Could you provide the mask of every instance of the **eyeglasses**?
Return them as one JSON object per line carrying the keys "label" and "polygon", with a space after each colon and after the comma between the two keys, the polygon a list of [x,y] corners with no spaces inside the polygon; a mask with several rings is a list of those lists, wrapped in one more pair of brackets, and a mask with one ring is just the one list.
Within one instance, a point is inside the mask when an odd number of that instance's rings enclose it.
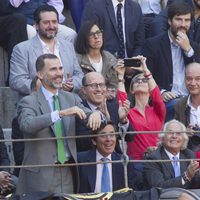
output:
{"label": "eyeglasses", "polygon": [[90,38],[93,38],[102,36],[102,31],[100,30],[95,31],[97,32],[90,32],[89,35]]}
{"label": "eyeglasses", "polygon": [[86,84],[83,86],[88,87],[88,86],[91,87],[93,89],[98,89],[99,86],[101,89],[105,89],[106,88],[106,84],[104,83],[92,83],[90,84]]}
{"label": "eyeglasses", "polygon": [[133,83],[142,83],[140,82],[144,83],[147,83],[148,81],[148,79],[146,78],[135,78],[137,79],[133,79],[132,82]]}

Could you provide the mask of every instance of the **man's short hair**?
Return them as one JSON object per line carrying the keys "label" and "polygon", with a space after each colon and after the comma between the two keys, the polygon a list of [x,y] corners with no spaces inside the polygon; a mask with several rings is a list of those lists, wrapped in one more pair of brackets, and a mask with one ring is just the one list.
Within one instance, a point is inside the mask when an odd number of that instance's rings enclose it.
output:
{"label": "man's short hair", "polygon": [[[106,123],[102,123],[101,125],[97,130],[93,131],[92,132],[93,135],[98,135],[105,127],[109,125],[113,126],[115,133],[117,130],[117,129],[114,122],[112,121],[107,121]],[[97,139],[95,138],[97,137],[92,137],[93,140]]]}
{"label": "man's short hair", "polygon": [[41,55],[37,58],[36,63],[36,71],[40,71],[44,68],[45,64],[45,59],[58,59],[58,57],[56,55],[52,54],[44,54],[42,55]]}
{"label": "man's short hair", "polygon": [[160,133],[159,138],[160,136],[160,140],[159,144],[162,145],[163,145],[165,137],[167,133],[167,129],[170,124],[174,123],[178,124],[181,128],[181,129],[183,136],[183,137],[185,141],[181,148],[181,150],[182,150],[186,149],[188,144],[189,138],[186,132],[187,132],[187,130],[184,124],[181,122],[175,119],[174,119],[172,120],[171,120],[165,123],[163,128],[163,132]]}
{"label": "man's short hair", "polygon": [[40,6],[35,10],[33,15],[35,23],[38,24],[39,24],[40,20],[41,20],[40,15],[41,13],[48,12],[55,12],[57,16],[57,19],[59,19],[59,16],[57,11],[53,6],[47,5],[44,5]]}
{"label": "man's short hair", "polygon": [[191,21],[194,17],[194,11],[190,4],[186,3],[187,2],[183,2],[177,1],[179,2],[175,2],[171,4],[168,8],[168,20],[169,18],[171,22],[173,18],[173,17],[177,15],[179,15],[177,16],[181,15],[191,14]]}

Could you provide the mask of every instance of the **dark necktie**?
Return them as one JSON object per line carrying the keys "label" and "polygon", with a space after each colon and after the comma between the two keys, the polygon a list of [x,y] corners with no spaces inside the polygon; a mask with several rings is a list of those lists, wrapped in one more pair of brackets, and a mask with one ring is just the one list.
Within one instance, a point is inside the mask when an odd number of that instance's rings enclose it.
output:
{"label": "dark necktie", "polygon": [[178,157],[175,156],[171,158],[173,159],[172,164],[174,169],[175,177],[176,177],[180,176],[180,168],[178,164]]}
{"label": "dark necktie", "polygon": [[[63,139],[59,139],[62,137],[62,133],[61,120],[58,120],[55,124],[55,129],[57,141],[57,157],[59,162],[63,164],[66,160],[66,150],[65,146],[64,141]],[[59,105],[58,96],[56,95],[53,96],[54,100],[54,110],[59,110]]]}
{"label": "dark necktie", "polygon": [[122,19],[121,12],[122,5],[120,2],[117,6],[117,25],[119,37],[119,45],[118,54],[118,58],[124,58],[125,56],[125,48],[124,44],[123,29]]}
{"label": "dark necktie", "polygon": [[101,192],[109,192],[111,191],[110,184],[110,178],[108,165],[107,161],[109,160],[107,158],[104,158],[100,159],[104,162],[103,165],[102,175],[101,184]]}

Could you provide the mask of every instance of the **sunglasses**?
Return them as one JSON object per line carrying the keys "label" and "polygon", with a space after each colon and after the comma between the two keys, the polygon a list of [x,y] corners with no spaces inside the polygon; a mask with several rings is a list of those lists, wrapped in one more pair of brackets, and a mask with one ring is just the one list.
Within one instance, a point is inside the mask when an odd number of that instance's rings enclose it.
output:
{"label": "sunglasses", "polygon": [[132,79],[132,83],[147,83],[148,81],[148,79],[146,78],[137,78],[133,80]]}

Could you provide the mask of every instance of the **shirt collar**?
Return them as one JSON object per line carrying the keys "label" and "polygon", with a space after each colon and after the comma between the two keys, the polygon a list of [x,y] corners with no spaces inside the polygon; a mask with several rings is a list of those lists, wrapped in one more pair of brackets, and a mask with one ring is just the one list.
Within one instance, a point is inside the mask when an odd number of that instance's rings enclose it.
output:
{"label": "shirt collar", "polygon": [[173,160],[173,157],[176,156],[179,160],[180,151],[178,154],[174,155],[170,153],[165,147],[164,149],[170,160]]}
{"label": "shirt collar", "polygon": [[[119,0],[112,0],[113,6],[115,9],[120,2],[117,1]],[[124,0],[121,2],[122,6],[123,7],[124,7],[125,1],[126,0]]]}
{"label": "shirt collar", "polygon": [[[48,49],[49,51],[49,48],[47,44],[43,41],[39,35],[40,34],[37,34],[38,38],[41,43],[42,47],[42,49]],[[54,38],[55,40],[55,49],[59,49],[60,45],[60,44],[56,37]]]}
{"label": "shirt collar", "polygon": [[[101,161],[102,158],[105,158],[102,154],[101,156],[101,154],[96,148],[96,161]],[[106,158],[109,160],[111,161],[112,159],[111,158],[111,154],[109,154]]]}
{"label": "shirt collar", "polygon": [[91,110],[93,111],[97,110],[98,107],[94,105],[88,101],[87,102]]}
{"label": "shirt collar", "polygon": [[[45,87],[41,86],[41,89],[44,95],[46,100],[48,100],[52,98],[54,97],[52,96],[56,95],[46,89]],[[58,94],[58,90],[56,94],[57,96]]]}
{"label": "shirt collar", "polygon": [[192,112],[192,110],[196,110],[197,109],[193,107],[192,102],[192,98],[190,94],[187,100],[187,106],[189,106],[191,110]]}
{"label": "shirt collar", "polygon": [[178,47],[180,47],[177,43],[173,41],[170,30],[168,30],[168,35],[170,42],[171,45]]}

